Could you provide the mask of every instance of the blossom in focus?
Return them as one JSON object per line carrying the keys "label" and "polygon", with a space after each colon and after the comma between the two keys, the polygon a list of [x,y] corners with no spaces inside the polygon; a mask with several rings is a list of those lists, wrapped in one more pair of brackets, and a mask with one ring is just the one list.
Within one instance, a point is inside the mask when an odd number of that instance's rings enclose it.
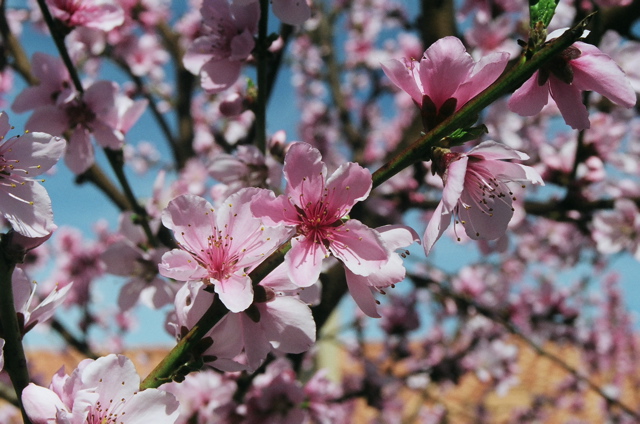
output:
{"label": "blossom in focus", "polygon": [[535,184],[544,184],[539,174],[529,166],[503,161],[512,159],[525,160],[529,158],[526,154],[492,141],[485,141],[465,154],[447,151],[434,159],[434,166],[444,183],[442,198],[427,226],[423,239],[425,252],[428,256],[435,243],[449,226],[452,218],[462,225],[470,238],[492,240],[499,238],[504,234],[514,211],[512,206],[513,194],[506,183],[528,181]]}
{"label": "blossom in focus", "polygon": [[[254,287],[255,293],[254,303],[245,311],[238,313],[228,313],[205,335],[212,339],[213,343],[203,354],[203,358],[215,368],[230,372],[244,370],[255,371],[263,362],[269,353],[301,353],[307,351],[315,341],[316,327],[309,307],[294,294],[299,288],[291,283],[286,275],[286,269],[281,265],[261,281],[259,285]],[[205,290],[202,282],[190,282],[179,290],[175,300],[176,310],[173,318],[169,320],[167,327],[179,338],[183,330],[192,328],[214,301],[214,295]]]}
{"label": "blossom in focus", "polygon": [[388,60],[381,64],[383,70],[395,85],[409,94],[420,109],[425,129],[431,129],[459,109],[472,98],[481,92],[497,79],[505,68],[510,55],[505,52],[496,52],[486,55],[477,62],[469,55],[461,41],[457,37],[449,36],[437,41],[428,48],[420,61],[405,58],[401,61],[394,59]]}
{"label": "blossom in focus", "polygon": [[[629,108],[633,107],[636,102],[636,95],[629,81],[622,70],[610,57],[595,46],[578,41],[533,74],[533,76],[514,92],[508,103],[510,110],[523,116],[532,116],[538,114],[547,103],[550,94],[558,107],[566,123],[575,129],[582,130],[590,127],[589,114],[587,107],[583,104],[582,91],[596,91],[616,104]],[[560,36],[566,29],[554,30],[546,39],[551,40]]]}
{"label": "blossom in focus", "polygon": [[253,216],[250,209],[251,201],[258,189],[246,188],[229,197],[218,210],[203,198],[192,195],[182,195],[171,201],[162,216],[162,221],[165,226],[172,230],[180,248],[164,254],[159,268],[161,275],[181,281],[202,281],[206,284],[213,285],[215,291],[228,309],[233,312],[241,312],[250,306],[253,300],[253,287],[248,273],[273,252],[292,232],[283,226],[277,227],[265,227],[260,219]]}
{"label": "blossom in focus", "polygon": [[42,387],[31,383],[22,392],[22,402],[26,413],[32,423],[105,423],[116,422],[120,424],[173,424],[178,417],[178,402],[172,394],[156,389],[147,389],[140,392],[140,379],[131,360],[121,355],[111,354],[96,360],[86,359],[81,362],[71,375],[65,375],[62,369],[55,375],[49,388]]}
{"label": "blossom in focus", "polygon": [[204,0],[201,9],[204,35],[196,39],[184,55],[183,62],[186,69],[195,75],[199,75],[202,88],[210,93],[218,93],[228,88],[236,82],[240,74],[243,63],[251,53],[255,45],[253,36],[256,32],[260,13],[259,2],[236,2],[229,4],[228,0]]}
{"label": "blossom in focus", "polygon": [[[380,317],[377,311],[376,302],[373,295],[374,290],[380,291],[384,288],[400,282],[405,278],[406,271],[404,267],[402,258],[409,253],[405,250],[399,254],[397,253],[391,253],[387,262],[377,271],[367,276],[363,276],[353,273],[349,269],[345,269],[347,284],[351,295],[361,310],[367,315],[376,318]],[[387,225],[376,229],[387,249],[392,252],[398,249],[402,249],[419,240],[419,236],[414,230],[409,227],[400,225]]]}
{"label": "blossom in focus", "polygon": [[291,241],[292,246],[285,256],[285,261],[291,281],[301,287],[308,287],[316,282],[320,273],[323,259],[331,254],[341,261],[349,271],[356,275],[367,276],[376,272],[388,262],[390,255],[379,234],[359,221],[346,218],[354,204],[368,197],[372,185],[371,172],[355,163],[345,163],[327,178],[327,169],[318,150],[305,143],[293,143],[286,154],[284,166],[284,174],[288,184],[284,195],[276,197],[272,191],[261,190],[250,207],[254,215],[263,219],[266,225],[277,225],[295,226],[297,233]]}
{"label": "blossom in focus", "polygon": [[44,187],[34,178],[49,170],[60,158],[64,152],[65,143],[63,139],[39,132],[31,132],[5,140],[3,139],[11,128],[8,116],[5,112],[0,112],[0,140],[4,140],[0,146],[0,212],[9,222],[16,232],[26,237],[45,237],[55,228],[50,199]]}

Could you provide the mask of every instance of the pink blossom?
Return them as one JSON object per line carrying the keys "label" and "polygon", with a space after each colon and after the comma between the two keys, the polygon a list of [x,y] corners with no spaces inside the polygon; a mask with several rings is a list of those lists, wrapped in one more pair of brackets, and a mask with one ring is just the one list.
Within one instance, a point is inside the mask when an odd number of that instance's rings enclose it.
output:
{"label": "pink blossom", "polygon": [[43,106],[60,105],[71,101],[77,94],[70,77],[68,71],[60,58],[43,53],[37,52],[32,55],[31,65],[34,75],[39,81],[38,85],[25,88],[22,92],[17,95],[12,105],[12,110],[18,113],[22,113],[26,111],[35,109]]}
{"label": "pink blossom", "polygon": [[[601,51],[595,46],[581,42],[576,42],[548,64],[534,73],[532,77],[513,93],[508,104],[511,110],[523,116],[532,116],[538,114],[547,103],[550,94],[558,107],[566,123],[575,129],[582,130],[590,127],[589,113],[582,100],[582,91],[596,91],[617,104],[630,109],[636,102],[636,95],[630,83],[621,69],[610,57]],[[547,39],[551,40],[561,35],[566,29],[559,29],[548,35]]]}
{"label": "pink blossom", "polygon": [[383,70],[395,85],[410,95],[421,111],[424,125],[426,129],[432,128],[459,109],[472,98],[481,92],[497,79],[506,66],[509,56],[507,52],[496,52],[487,55],[477,62],[469,55],[461,41],[455,37],[449,36],[437,41],[428,48],[419,62],[415,60],[406,58],[401,61],[395,59],[389,60],[381,64]]}
{"label": "pink blossom", "polygon": [[597,250],[604,254],[610,254],[617,253],[623,250],[629,251],[636,259],[640,260],[640,240],[637,238],[640,233],[640,212],[637,206],[631,199],[616,199],[614,210],[600,211],[596,212],[593,219],[592,237],[597,242]]}
{"label": "pink blossom", "polygon": [[94,162],[94,150],[90,140],[90,135],[94,136],[100,146],[116,150],[121,148],[124,142],[124,135],[143,113],[147,104],[146,100],[134,101],[119,92],[119,88],[116,83],[108,81],[98,81],[86,89],[82,97],[77,96],[69,99],[65,99],[63,103],[45,105],[35,104],[36,109],[27,122],[26,127],[33,131],[47,131],[55,135],[71,130],[69,141],[65,157],[65,163],[75,174],[80,174],[87,170]]}
{"label": "pink blossom", "polygon": [[99,259],[106,246],[102,243],[85,241],[80,231],[74,228],[62,227],[56,231],[54,250],[56,254],[56,268],[47,285],[64,287],[73,282],[73,287],[65,299],[66,306],[75,304],[84,306],[90,299],[92,282],[104,273],[104,263]]}
{"label": "pink blossom", "polygon": [[4,140],[6,135],[11,128],[7,114],[0,111],[0,139],[5,141],[0,144],[0,213],[8,220],[15,231],[24,236],[34,238],[47,236],[55,228],[50,199],[44,187],[32,177],[37,177],[50,169],[60,158],[64,151],[65,140],[40,132],[31,132]]}
{"label": "pink blossom", "polygon": [[355,275],[368,276],[377,271],[389,261],[389,253],[377,232],[354,219],[345,219],[355,203],[364,199],[368,196],[372,186],[371,173],[356,163],[345,163],[327,179],[327,169],[318,150],[305,143],[292,143],[285,158],[284,173],[288,183],[285,194],[277,197],[270,191],[261,191],[250,208],[256,216],[263,218],[266,224],[296,226],[297,234],[291,241],[292,247],[285,257],[290,279],[300,287],[306,287],[315,283],[319,276],[323,259],[331,254],[337,258]]}
{"label": "pink blossom", "polygon": [[236,405],[233,398],[237,385],[231,376],[209,369],[203,369],[196,373],[188,374],[181,383],[173,382],[163,385],[159,388],[175,395],[179,402],[180,416],[175,424],[208,423],[226,423],[231,421]]}
{"label": "pink blossom", "polygon": [[12,277],[12,283],[15,307],[18,315],[21,327],[21,331],[23,335],[32,329],[36,324],[44,322],[53,316],[57,307],[63,302],[72,285],[71,283],[60,289],[57,287],[44,299],[38,302],[35,298],[37,284],[33,281],[29,280],[25,272],[19,268],[15,268]]}
{"label": "pink blossom", "polygon": [[271,423],[294,424],[308,422],[308,411],[303,406],[305,395],[301,383],[297,380],[296,375],[286,359],[279,359],[269,365],[264,373],[257,376],[253,381],[253,385],[247,394],[246,405],[246,423],[256,423],[260,422]]}
{"label": "pink blossom", "polygon": [[199,75],[202,88],[211,93],[218,93],[230,87],[239,77],[243,63],[251,53],[255,44],[253,36],[257,29],[260,11],[258,2],[250,2],[245,5],[235,2],[230,5],[227,0],[204,0],[201,9],[206,34],[196,39],[184,55],[183,61],[185,68],[195,75]]}
{"label": "pink blossom", "polygon": [[224,191],[222,197],[226,197],[245,187],[278,187],[280,183],[282,172],[282,166],[270,155],[265,156],[261,151],[254,146],[250,145],[240,145],[237,149],[234,155],[223,153],[216,155],[211,161],[208,168],[209,175],[224,185],[221,189]]}
{"label": "pink blossom", "polygon": [[109,31],[124,23],[124,12],[120,6],[109,2],[93,0],[47,0],[50,6],[52,15],[64,23],[67,27],[72,28],[80,26],[97,29],[104,31]]}
{"label": "pink blossom", "polygon": [[[315,341],[315,325],[309,307],[295,296],[290,295],[298,288],[287,279],[285,267],[281,266],[269,274],[256,288],[256,299],[249,309],[239,313],[227,313],[206,336],[213,340],[213,345],[203,353],[203,357],[216,368],[226,371],[255,370],[259,367],[270,352],[289,353],[301,353],[309,349]],[[178,337],[182,328],[191,329],[210,306],[214,299],[214,294],[204,290],[204,284],[200,282],[190,282],[179,290],[175,300],[176,310],[175,316],[169,320],[168,326]]]}
{"label": "pink blossom", "polygon": [[251,200],[258,190],[249,188],[242,190],[228,198],[218,210],[203,198],[191,195],[182,195],[171,201],[162,216],[163,225],[174,231],[174,235],[180,247],[164,254],[160,268],[161,275],[181,281],[202,281],[208,285],[213,285],[215,291],[228,309],[233,312],[240,312],[249,307],[253,300],[253,287],[248,273],[273,252],[290,235],[290,231],[284,227],[276,227],[266,228],[260,219],[254,217],[250,211]]}
{"label": "pink blossom", "polygon": [[522,182],[527,181],[537,184],[544,184],[538,173],[531,167],[515,163],[505,162],[504,159],[515,159],[524,160],[529,159],[527,155],[493,141],[485,141],[465,154],[449,152],[434,160],[434,164],[444,183],[443,195],[427,227],[423,238],[425,253],[429,254],[434,244],[441,236],[450,224],[452,217],[463,226],[468,236],[473,239],[481,239],[494,240],[503,235],[514,212],[512,205],[513,195],[506,183],[514,181]]}
{"label": "pink blossom", "polygon": [[169,250],[165,248],[141,248],[146,242],[146,237],[139,226],[134,224],[130,211],[121,215],[119,232],[125,237],[109,245],[100,257],[105,266],[105,272],[129,278],[120,291],[118,298],[118,305],[122,311],[127,311],[133,307],[139,302],[150,308],[156,309],[173,302],[177,288],[158,275],[158,265],[161,261],[161,256]]}
{"label": "pink blossom", "polygon": [[173,424],[179,415],[178,403],[172,394],[156,389],[140,390],[140,379],[131,360],[121,355],[111,354],[96,360],[86,359],[82,361],[70,376],[64,374],[62,369],[54,376],[48,389],[31,383],[22,392],[22,401],[27,415],[33,424],[58,423],[99,423],[116,422],[126,424]]}

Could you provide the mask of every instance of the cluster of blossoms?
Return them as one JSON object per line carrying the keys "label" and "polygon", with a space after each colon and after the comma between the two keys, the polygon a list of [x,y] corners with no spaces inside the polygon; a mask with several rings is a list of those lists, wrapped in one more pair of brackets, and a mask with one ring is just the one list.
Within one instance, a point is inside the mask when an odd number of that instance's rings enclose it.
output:
{"label": "cluster of blossoms", "polygon": [[[640,259],[640,127],[629,109],[636,104],[637,77],[627,78],[617,59],[628,69],[640,45],[603,34],[602,50],[582,36],[582,25],[550,31],[572,24],[573,17],[559,6],[554,22],[534,22],[520,58],[516,40],[526,4],[464,1],[455,19],[471,29],[460,37],[430,34],[437,14],[425,9],[415,22],[401,4],[372,0],[313,4],[304,0],[235,0],[195,0],[178,20],[166,0],[46,0],[39,11],[2,10],[9,25],[2,63],[31,83],[10,102],[14,113],[31,112],[22,135],[9,138],[8,114],[0,112],[0,214],[8,231],[0,237],[0,284],[11,284],[15,312],[0,314],[1,344],[12,352],[29,330],[51,318],[58,307],[81,308],[79,349],[123,351],[123,334],[134,327],[139,304],[166,316],[164,328],[179,346],[167,358],[170,370],[158,368],[142,383],[130,359],[114,354],[82,361],[70,375],[59,369],[47,388],[17,374],[14,357],[0,355],[0,368],[6,364],[25,415],[34,423],[208,423],[351,423],[359,396],[386,422],[445,422],[450,416],[442,402],[408,411],[404,396],[460,384],[468,374],[501,395],[518,384],[520,352],[552,342],[578,350],[591,372],[612,376],[598,393],[608,404],[603,413],[614,422],[640,418],[619,393],[638,363],[634,329],[607,257],[624,252]],[[63,157],[78,183],[93,182],[123,211],[116,231],[97,223],[97,241],[86,241],[79,230],[55,227],[50,197],[39,179]],[[267,105],[283,62],[292,68],[299,113],[298,141],[288,142],[284,130],[267,137]],[[343,293],[355,303],[354,337],[327,361],[325,348],[313,349],[318,338],[342,339],[325,331]],[[37,51],[28,62],[7,37],[23,29],[45,27],[57,40],[63,59]],[[131,146],[126,138],[137,121],[151,122],[158,121],[175,161],[170,163],[152,140]],[[106,273],[125,278],[113,310],[93,308],[95,282]],[[435,244],[448,234],[461,245],[471,238],[484,258],[459,264],[444,242],[434,256]],[[157,170],[152,195],[143,203],[138,200],[122,166],[127,165],[143,176]],[[54,232],[52,277],[38,288],[25,276],[48,259],[42,245]],[[520,72],[521,65],[570,37],[574,40],[532,74]],[[585,393],[583,376],[576,371],[556,389],[572,402]],[[338,384],[311,364],[358,363]],[[379,319],[382,350],[370,349],[365,316]],[[589,263],[594,275],[556,287],[566,271],[575,280],[576,265]],[[103,171],[92,140],[104,149],[120,188]],[[504,74],[524,81],[513,93],[505,93],[499,79]],[[484,115],[474,106],[499,91],[502,96]],[[539,416],[534,400],[528,411],[514,411],[514,423]],[[538,186],[536,200],[524,203],[519,193],[528,183]],[[111,81],[107,59],[126,74],[127,82]],[[280,34],[269,35],[268,10],[281,20]],[[13,73],[0,73],[0,94],[8,92]],[[601,299],[586,292],[587,281],[600,281]],[[284,117],[296,106],[282,101],[274,105]],[[390,156],[422,130],[422,136],[402,153]],[[96,326],[108,333],[99,344],[91,339]],[[477,406],[478,421],[488,421],[485,404]],[[626,7],[627,1],[608,1],[597,7]],[[335,37],[336,25],[344,25],[347,37]],[[245,75],[255,65],[257,85]],[[390,93],[397,113],[386,112]],[[581,134],[566,132],[559,118]],[[409,254],[421,244],[425,255]],[[398,37],[380,43],[389,31]],[[340,55],[332,45],[345,42]],[[539,401],[559,406],[560,399]],[[487,127],[473,127],[480,117]]]}

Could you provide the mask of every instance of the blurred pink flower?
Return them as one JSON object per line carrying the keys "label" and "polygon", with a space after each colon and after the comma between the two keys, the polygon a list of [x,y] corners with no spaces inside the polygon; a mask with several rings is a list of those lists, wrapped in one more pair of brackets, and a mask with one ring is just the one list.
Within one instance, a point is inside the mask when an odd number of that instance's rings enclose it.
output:
{"label": "blurred pink flower", "polygon": [[[272,0],[270,2],[272,6],[274,14],[284,23],[291,25],[300,25],[310,18],[311,14],[311,10],[306,0]],[[259,0],[234,0],[234,3],[240,5],[259,4]]]}
{"label": "blurred pink flower", "polygon": [[22,392],[22,402],[27,415],[33,423],[101,423],[116,422],[126,424],[173,424],[179,415],[177,399],[171,394],[157,389],[147,389],[140,392],[140,379],[131,360],[121,355],[111,354],[96,360],[86,359],[82,361],[70,376],[63,374],[63,368],[54,376],[49,389],[30,383]]}
{"label": "blurred pink flower", "polygon": [[218,93],[228,88],[236,82],[240,74],[243,63],[251,53],[255,44],[253,36],[256,32],[260,13],[259,3],[255,2],[235,2],[229,5],[228,0],[204,0],[201,9],[205,35],[196,39],[188,49],[183,58],[183,62],[186,69],[195,75],[199,75],[202,88],[210,93]]}
{"label": "blurred pink flower", "polygon": [[52,15],[64,23],[67,27],[72,28],[80,26],[97,29],[104,31],[109,31],[124,23],[124,10],[118,5],[111,2],[92,0],[46,0],[50,7]]}
{"label": "blurred pink flower", "polygon": [[282,226],[269,228],[264,226],[261,220],[253,216],[250,209],[251,199],[256,194],[257,189],[246,188],[229,197],[217,211],[203,198],[192,195],[181,195],[170,202],[162,217],[163,225],[174,231],[174,235],[180,247],[164,254],[159,268],[162,275],[181,281],[202,281],[206,284],[213,285],[215,291],[228,309],[233,312],[239,312],[248,308],[253,301],[253,287],[248,273],[273,252],[291,234],[290,230]]}
{"label": "blurred pink flower", "polygon": [[[576,42],[548,64],[534,73],[532,77],[513,93],[508,103],[510,110],[524,116],[532,116],[538,114],[547,103],[550,94],[558,107],[566,123],[575,129],[582,130],[590,127],[589,114],[587,107],[583,104],[582,91],[595,91],[606,97],[616,104],[629,108],[633,107],[636,102],[636,95],[630,83],[625,74],[613,60],[595,46],[581,42]],[[567,29],[560,29],[550,33],[546,40],[551,40],[560,36]]]}
{"label": "blurred pink flower", "polygon": [[299,287],[306,287],[315,283],[319,276],[323,259],[332,254],[341,261],[352,273],[362,276],[367,276],[377,271],[388,262],[390,254],[376,231],[353,219],[345,219],[355,203],[368,197],[372,184],[370,171],[355,163],[345,163],[327,179],[327,169],[318,150],[305,143],[292,143],[285,158],[284,173],[288,183],[285,194],[277,197],[271,191],[263,190],[256,197],[251,207],[253,213],[264,220],[265,224],[295,226],[298,234],[291,240],[292,247],[285,257],[290,279]]}
{"label": "blurred pink flower", "polygon": [[411,58],[405,58],[401,61],[394,59],[386,61],[381,64],[383,70],[395,85],[410,95],[421,111],[424,125],[426,129],[431,129],[459,109],[472,98],[481,92],[497,79],[505,68],[510,55],[505,52],[497,52],[486,55],[477,62],[469,55],[461,41],[457,37],[449,36],[437,41],[428,48],[419,62]]}
{"label": "blurred pink flower", "polygon": [[[55,228],[50,199],[44,187],[34,178],[49,170],[60,158],[64,151],[65,143],[63,139],[39,132],[30,132],[20,136],[12,137],[0,144],[0,213],[8,220],[15,231],[23,236],[34,238],[47,236]],[[4,140],[6,135],[11,128],[7,114],[0,111],[0,140]]]}
{"label": "blurred pink flower", "polygon": [[423,239],[425,254],[429,254],[434,244],[441,236],[450,224],[452,217],[465,228],[466,233],[470,238],[494,240],[503,235],[514,212],[512,205],[513,194],[506,184],[513,181],[522,182],[527,181],[537,184],[544,184],[538,173],[531,167],[515,163],[505,162],[504,159],[526,160],[529,156],[493,141],[485,141],[465,154],[449,152],[434,160],[435,168],[443,180],[444,186],[442,198],[427,226]]}

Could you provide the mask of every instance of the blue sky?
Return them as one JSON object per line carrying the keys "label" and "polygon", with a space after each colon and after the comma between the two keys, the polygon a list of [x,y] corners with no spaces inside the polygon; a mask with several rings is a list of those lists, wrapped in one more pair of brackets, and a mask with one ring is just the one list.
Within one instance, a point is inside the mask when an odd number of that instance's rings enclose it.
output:
{"label": "blue sky", "polygon": [[[93,227],[97,218],[107,219],[112,230],[116,229],[119,211],[106,200],[102,194],[89,184],[79,186],[73,183],[75,176],[60,163],[54,176],[48,176],[45,185],[52,199],[56,223],[59,227],[70,225],[80,229],[89,238],[94,238]],[[291,74],[285,69],[278,78],[267,120],[268,134],[283,129],[288,132],[288,141],[294,140],[299,112],[289,83]],[[137,330],[128,335],[124,342],[135,345],[171,344],[172,339],[164,330],[165,311],[150,311],[140,306],[137,311],[140,324]],[[438,244],[428,261],[433,261],[451,272],[479,258],[476,248],[471,245],[462,245],[443,238]],[[640,311],[640,291],[637,287],[640,264],[628,254],[622,254],[613,259],[612,268],[621,273],[621,283],[625,293],[625,302],[630,309],[636,312]],[[168,158],[165,141],[150,113],[147,112],[128,134],[127,139],[134,144],[140,141],[151,141]],[[123,280],[111,277],[99,283],[95,295],[107,309],[115,307],[115,298]],[[37,34],[28,29],[24,32],[30,36],[24,38],[29,57],[34,51],[55,52],[55,47],[48,37]],[[154,173],[141,177],[129,173],[137,196],[143,198],[150,196]],[[37,331],[27,337],[27,346],[47,346],[59,344],[59,338],[54,334],[44,334]],[[593,271],[585,265],[559,275],[558,280],[569,283],[584,275],[589,275]],[[12,124],[17,128],[13,134],[20,133],[29,114],[13,114],[7,106]],[[70,323],[77,317],[77,311],[63,311],[60,318]],[[411,260],[425,260],[421,247],[412,248]],[[96,149],[97,161],[105,170],[109,168],[101,151]],[[111,78],[119,74],[113,68],[105,67],[103,77]],[[16,85],[11,95],[15,96],[25,85],[17,76]],[[416,229],[421,235],[425,224],[414,221]],[[279,22],[272,16],[270,20],[271,27],[275,30]],[[353,306],[348,301],[343,310],[349,310]],[[10,95],[7,100],[10,105],[11,99]]]}

